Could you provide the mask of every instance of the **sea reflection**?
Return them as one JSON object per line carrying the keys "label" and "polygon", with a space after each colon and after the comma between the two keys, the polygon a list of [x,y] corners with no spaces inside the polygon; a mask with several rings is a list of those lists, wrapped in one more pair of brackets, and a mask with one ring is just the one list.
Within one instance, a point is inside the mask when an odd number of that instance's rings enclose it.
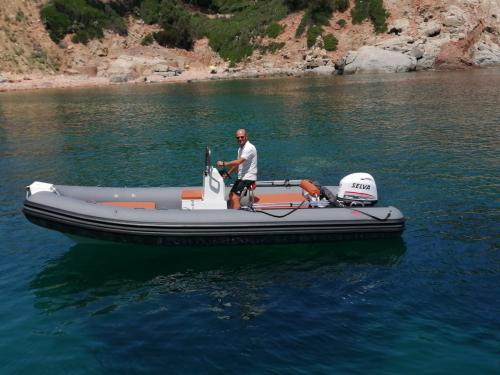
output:
{"label": "sea reflection", "polygon": [[[75,245],[60,258],[49,264],[30,283],[36,297],[35,307],[48,312],[71,308],[88,308],[90,314],[105,314],[113,311],[122,304],[146,302],[167,296],[192,295],[199,299],[208,298],[208,309],[221,318],[238,317],[242,319],[249,319],[265,311],[266,307],[262,300],[268,288],[281,287],[304,287],[334,279],[351,267],[363,267],[375,269],[391,267],[398,263],[405,252],[406,246],[401,238],[373,241],[348,241],[339,243],[280,245],[261,247],[257,246],[205,248],[184,247],[171,249],[115,245]],[[120,295],[119,302],[113,300]]]}

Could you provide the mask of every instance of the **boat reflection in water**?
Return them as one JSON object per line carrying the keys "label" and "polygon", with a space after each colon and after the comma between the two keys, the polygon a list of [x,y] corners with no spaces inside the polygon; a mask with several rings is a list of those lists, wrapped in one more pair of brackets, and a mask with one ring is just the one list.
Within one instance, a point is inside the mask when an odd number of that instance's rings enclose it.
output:
{"label": "boat reflection in water", "polygon": [[[115,245],[76,245],[37,275],[31,283],[36,297],[36,307],[50,312],[68,308],[87,308],[90,314],[108,312],[139,300],[143,303],[166,298],[165,304],[175,303],[175,297],[187,294],[209,297],[212,307],[224,304],[232,309],[239,307],[246,311],[232,312],[243,317],[257,315],[263,311],[268,290],[276,288],[285,289],[325,284],[332,294],[336,289],[352,282],[370,283],[382,273],[398,264],[406,249],[403,239],[399,237],[374,241],[350,241],[329,243],[261,246],[183,247],[166,250],[159,247]],[[112,307],[108,310],[102,310],[107,298]],[[352,276],[361,271],[360,275]]]}

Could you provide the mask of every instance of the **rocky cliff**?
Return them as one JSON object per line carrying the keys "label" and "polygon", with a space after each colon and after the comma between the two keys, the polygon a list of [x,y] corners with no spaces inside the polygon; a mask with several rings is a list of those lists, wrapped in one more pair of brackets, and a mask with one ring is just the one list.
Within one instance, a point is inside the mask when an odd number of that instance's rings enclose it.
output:
{"label": "rocky cliff", "polygon": [[128,19],[128,36],[106,33],[102,40],[92,40],[86,45],[72,43],[69,35],[57,45],[49,37],[40,19],[40,8],[47,0],[9,0],[0,7],[0,83],[5,90],[9,83],[29,87],[38,87],[36,82],[42,82],[41,87],[54,86],[58,79],[77,85],[88,83],[153,82],[212,78],[243,77],[279,74],[301,74],[305,71],[331,75],[334,71],[349,73],[372,72],[396,72],[432,69],[453,69],[500,64],[500,0],[385,0],[384,5],[390,14],[387,33],[375,33],[372,24],[367,21],[359,25],[352,25],[350,12],[334,13],[324,31],[335,35],[338,40],[337,50],[329,52],[324,50],[320,39],[309,49],[305,37],[296,38],[295,33],[302,16],[301,12],[292,13],[280,21],[285,30],[271,42],[283,45],[277,52],[256,51],[248,58],[232,67],[210,48],[206,39],[197,40],[192,51],[165,48],[154,43],[148,46],[141,45],[141,39],[158,28],[133,18]]}

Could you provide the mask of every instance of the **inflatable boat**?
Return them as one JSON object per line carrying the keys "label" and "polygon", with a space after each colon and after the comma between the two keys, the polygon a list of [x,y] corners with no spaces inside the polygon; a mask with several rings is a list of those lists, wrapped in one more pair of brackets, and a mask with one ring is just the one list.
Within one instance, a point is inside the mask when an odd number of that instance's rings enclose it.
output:
{"label": "inflatable boat", "polygon": [[76,239],[93,239],[117,242],[163,245],[201,245],[234,244],[287,243],[399,236],[404,231],[405,220],[402,212],[393,206],[381,207],[376,206],[378,197],[375,181],[369,173],[354,173],[343,178],[338,186],[323,186],[307,179],[295,180],[259,181],[242,194],[242,208],[237,210],[228,208],[228,196],[230,188],[225,186],[223,173],[211,165],[210,151],[207,147],[203,172],[203,184],[200,188],[184,187],[129,188],[69,186],[36,181],[27,187],[23,211],[28,220],[40,226],[62,232]]}

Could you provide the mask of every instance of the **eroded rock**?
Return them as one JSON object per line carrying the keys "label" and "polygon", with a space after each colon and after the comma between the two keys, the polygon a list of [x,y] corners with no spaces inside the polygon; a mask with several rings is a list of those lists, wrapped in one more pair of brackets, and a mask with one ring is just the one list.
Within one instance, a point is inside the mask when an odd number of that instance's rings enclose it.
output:
{"label": "eroded rock", "polygon": [[474,47],[472,53],[472,61],[479,66],[483,66],[500,65],[500,47],[496,44],[492,43],[478,42]]}
{"label": "eroded rock", "polygon": [[332,75],[334,74],[336,70],[334,66],[320,66],[313,69],[309,70],[309,72],[320,75]]}
{"label": "eroded rock", "polygon": [[424,30],[424,34],[428,37],[434,37],[440,34],[441,30],[441,24],[435,21],[431,21],[427,23]]}
{"label": "eroded rock", "polygon": [[402,53],[386,50],[371,46],[365,46],[356,51],[350,51],[337,65],[338,70],[344,74],[363,73],[381,73],[404,72],[412,71],[416,69],[416,58]]}

